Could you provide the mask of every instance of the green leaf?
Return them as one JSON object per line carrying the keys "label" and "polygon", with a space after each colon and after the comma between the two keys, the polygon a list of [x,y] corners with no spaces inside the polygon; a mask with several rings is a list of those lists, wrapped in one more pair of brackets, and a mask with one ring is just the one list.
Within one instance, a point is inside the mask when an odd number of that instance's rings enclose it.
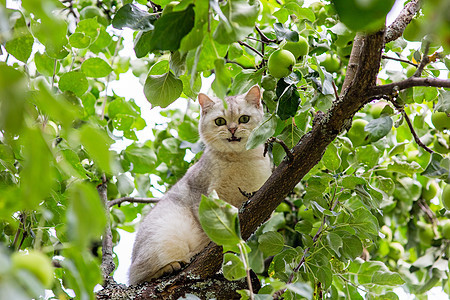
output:
{"label": "green leaf", "polygon": [[215,79],[212,84],[211,87],[215,93],[218,98],[223,99],[224,99],[227,93],[229,85],[231,84],[231,75],[230,75],[228,70],[225,66],[225,61],[223,58],[219,58],[214,61],[214,65]]}
{"label": "green leaf", "polygon": [[304,298],[309,299],[313,299],[313,290],[309,284],[302,282],[294,282],[296,283],[291,283],[286,286],[287,289]]}
{"label": "green leaf", "polygon": [[274,231],[268,231],[259,236],[258,240],[259,244],[259,248],[264,254],[266,256],[276,255],[282,251],[284,247],[284,240],[283,236],[279,233]]}
{"label": "green leaf", "polygon": [[278,100],[277,110],[277,114],[281,120],[285,120],[291,117],[294,117],[297,111],[298,107],[300,103],[300,96],[298,92],[295,84],[291,84],[285,88]]}
{"label": "green leaf", "polygon": [[387,116],[382,116],[382,117],[375,119],[371,120],[365,127],[364,130],[368,132],[369,132],[369,137],[371,141],[371,142],[375,142],[387,135],[391,130],[393,125],[393,122],[391,117]]}
{"label": "green leaf", "polygon": [[153,23],[157,18],[157,14],[151,14],[138,8],[136,5],[129,3],[121,7],[116,13],[112,21],[113,27],[117,29],[123,29],[125,26],[134,30],[139,30],[146,31],[154,29]]}
{"label": "green leaf", "polygon": [[300,232],[298,233],[308,234],[310,233],[313,227],[313,225],[310,221],[306,220],[301,220],[295,224],[295,231]]}
{"label": "green leaf", "polygon": [[219,245],[235,247],[241,240],[238,213],[238,209],[235,207],[219,199],[203,195],[199,207],[199,219],[202,227],[205,232],[212,241]]}
{"label": "green leaf", "polygon": [[252,70],[242,70],[233,80],[233,84],[232,84],[230,93],[233,95],[237,95],[245,93],[247,91],[253,86],[261,83],[262,76],[264,69],[261,69],[257,71],[256,72]]}
{"label": "green leaf", "polygon": [[[260,1],[253,1],[253,5],[250,5],[248,1],[244,0],[232,0],[234,1],[229,1],[219,10],[223,13],[219,15],[219,23],[214,33],[213,37],[218,43],[225,44],[230,44],[239,40],[240,40],[250,34],[253,30],[259,11]],[[216,13],[218,10],[216,7]]]}
{"label": "green leaf", "polygon": [[113,161],[111,152],[108,150],[113,142],[106,132],[102,130],[97,127],[90,124],[84,124],[79,130],[79,138],[81,143],[85,148],[88,153],[95,163],[97,163],[99,168],[107,172],[111,172],[111,166]]}
{"label": "green leaf", "polygon": [[224,277],[228,280],[231,281],[238,280],[246,276],[246,271],[243,263],[240,258],[236,255],[232,253],[225,253],[223,259],[223,263],[222,268]]}
{"label": "green leaf", "polygon": [[27,33],[6,42],[5,47],[6,51],[15,57],[16,59],[21,61],[25,63],[27,62],[32,52],[32,48],[34,43],[34,39],[32,35],[28,33]]}
{"label": "green leaf", "polygon": [[185,10],[172,12],[163,15],[154,23],[155,27],[150,42],[150,51],[159,50],[170,50],[174,51],[179,49],[182,38],[188,34],[192,29],[194,25],[195,13],[192,5],[189,5]]}
{"label": "green leaf", "polygon": [[425,176],[431,178],[444,178],[448,177],[449,171],[448,169],[443,167],[441,163],[443,161],[443,157],[439,154],[435,153],[433,153],[430,158],[430,160],[426,168],[420,175]]}
{"label": "green leaf", "polygon": [[183,90],[183,85],[182,81],[174,76],[172,72],[169,72],[163,75],[152,75],[148,76],[144,85],[144,93],[148,101],[154,106],[159,106],[165,108],[177,99],[181,94]]}
{"label": "green leaf", "polygon": [[69,42],[72,47],[81,49],[86,48],[91,44],[91,39],[83,33],[78,32],[74,32],[69,38]]}
{"label": "green leaf", "polygon": [[84,73],[75,71],[71,71],[71,72],[64,73],[60,78],[59,85],[60,90],[63,91],[70,91],[72,92],[79,97],[80,97],[88,90],[89,86],[89,84]]}
{"label": "green leaf", "polygon": [[383,262],[377,261],[367,261],[362,264],[358,273],[358,282],[361,284],[372,284],[381,285],[396,286],[405,283],[398,273],[391,272],[386,266]]}
{"label": "green leaf", "polygon": [[256,148],[258,146],[266,142],[268,138],[272,137],[275,132],[276,124],[276,120],[274,116],[274,114],[266,114],[262,123],[251,132],[247,142],[246,144],[246,148],[247,150]]}
{"label": "green leaf", "polygon": [[[46,54],[42,54],[38,52],[37,51],[34,57],[34,61],[36,66],[37,71],[46,76],[52,76],[54,72],[55,66],[55,60],[51,58]],[[57,61],[56,72],[58,72],[60,64]]]}
{"label": "green leaf", "polygon": [[349,176],[347,175],[342,178],[342,183],[343,187],[350,189],[354,189],[357,185],[364,185],[366,182],[364,178],[353,176]]}
{"label": "green leaf", "polygon": [[402,161],[396,160],[394,160],[390,165],[389,163],[387,170],[389,171],[402,173],[408,176],[412,176],[413,174],[418,173],[423,171],[423,169],[417,162],[413,161],[410,163]]}
{"label": "green leaf", "polygon": [[450,113],[450,92],[445,90],[440,90],[439,93],[438,102],[435,108],[435,111]]}
{"label": "green leaf", "polygon": [[338,169],[341,163],[341,158],[339,157],[338,150],[335,145],[332,142],[327,148],[322,158],[322,161],[325,167],[330,170],[335,171]]}
{"label": "green leaf", "polygon": [[375,31],[381,28],[385,24],[386,16],[393,6],[395,0],[370,0],[366,1],[354,0],[331,0],[341,21],[350,29],[354,31]]}
{"label": "green leaf", "polygon": [[108,63],[102,59],[98,57],[92,57],[83,62],[81,66],[81,71],[88,77],[92,77],[97,78],[104,77],[110,74],[112,70],[112,69]]}
{"label": "green leaf", "polygon": [[157,158],[153,150],[147,147],[138,148],[132,145],[128,147],[124,152],[125,159],[132,163],[132,167],[131,172],[136,173],[150,173],[154,171]]}
{"label": "green leaf", "polygon": [[137,35],[135,39],[135,43],[134,50],[137,58],[141,58],[145,56],[149,53],[151,49],[150,42],[152,38],[153,32],[154,31],[142,31],[137,34]]}
{"label": "green leaf", "polygon": [[186,35],[182,39],[180,45],[180,50],[183,52],[188,52],[188,51],[196,48],[201,45],[204,37],[204,28],[208,21],[209,9],[209,1],[197,1],[194,6],[195,20],[193,29]]}
{"label": "green leaf", "polygon": [[133,192],[134,188],[135,188],[134,183],[126,174],[119,174],[121,175],[117,176],[117,182],[118,190],[121,195],[129,195]]}
{"label": "green leaf", "polygon": [[75,33],[81,33],[88,37],[89,37],[90,41],[92,42],[96,40],[99,34],[100,30],[100,24],[98,23],[96,18],[91,18],[89,19],[85,19],[80,21],[77,26],[75,30]]}
{"label": "green leaf", "polygon": [[292,42],[298,42],[299,40],[299,36],[298,32],[294,31],[284,28],[283,24],[281,23],[275,23],[274,26],[275,33],[277,37],[278,40],[282,40],[285,39]]}
{"label": "green leaf", "polygon": [[377,164],[381,154],[379,150],[375,147],[371,145],[369,145],[365,146],[357,147],[355,151],[356,153],[356,157],[358,161],[366,165],[370,168],[374,167]]}
{"label": "green leaf", "polygon": [[95,238],[99,238],[103,233],[106,222],[106,218],[104,209],[98,194],[94,186],[90,184],[82,182],[74,182],[69,189],[69,206],[67,211],[68,229],[68,233],[77,244],[84,247]]}
{"label": "green leaf", "polygon": [[339,235],[332,232],[329,232],[326,236],[326,240],[331,249],[339,256],[340,256],[340,250],[343,246],[343,242],[341,237]]}

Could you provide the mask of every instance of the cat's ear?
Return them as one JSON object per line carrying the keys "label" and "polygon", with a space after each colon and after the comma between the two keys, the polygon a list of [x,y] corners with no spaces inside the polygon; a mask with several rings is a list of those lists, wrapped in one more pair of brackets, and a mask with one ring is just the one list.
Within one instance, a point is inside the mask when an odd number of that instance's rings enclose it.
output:
{"label": "cat's ear", "polygon": [[209,108],[213,106],[214,105],[214,101],[209,98],[206,94],[200,93],[198,95],[198,100],[202,110],[204,112]]}
{"label": "cat's ear", "polygon": [[250,88],[250,90],[246,93],[245,98],[247,102],[254,105],[259,108],[261,104],[261,91],[259,86],[258,85],[254,85],[254,86]]}

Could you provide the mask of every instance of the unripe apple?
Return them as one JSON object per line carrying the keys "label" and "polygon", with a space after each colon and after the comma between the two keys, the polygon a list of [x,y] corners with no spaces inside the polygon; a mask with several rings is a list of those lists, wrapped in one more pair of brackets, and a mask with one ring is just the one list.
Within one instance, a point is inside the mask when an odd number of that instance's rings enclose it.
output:
{"label": "unripe apple", "polygon": [[443,205],[446,210],[450,210],[450,185],[448,184],[446,184],[443,189],[442,192],[441,196],[441,200]]}
{"label": "unripe apple", "polygon": [[443,238],[446,239],[450,239],[450,220],[445,220],[443,224],[441,226],[441,233]]}
{"label": "unripe apple", "polygon": [[404,248],[400,243],[396,242],[393,242],[389,244],[389,251],[388,256],[393,259],[396,260],[398,260],[402,258],[404,254],[405,253]]}
{"label": "unripe apple", "polygon": [[381,114],[382,111],[387,104],[385,101],[379,101],[379,102],[372,104],[372,105],[369,110],[369,112],[372,116],[374,118],[379,118]]}
{"label": "unripe apple", "polygon": [[407,67],[406,70],[406,75],[408,78],[413,76],[417,68],[411,65]]}
{"label": "unripe apple", "polygon": [[425,245],[431,245],[431,243],[434,238],[434,233],[433,228],[431,224],[427,224],[420,222],[418,222],[417,225],[418,225],[419,233],[419,238],[421,243]]}
{"label": "unripe apple", "polygon": [[368,132],[365,132],[364,128],[368,123],[366,120],[362,119],[357,119],[353,121],[352,126],[350,129],[347,133],[348,139],[349,137],[355,147],[364,145],[368,143],[366,139],[368,135]]}
{"label": "unripe apple", "polygon": [[438,188],[439,190],[439,186],[433,179],[432,181],[428,181],[430,182],[422,188],[422,192],[421,194],[423,199],[427,201],[429,201],[434,198],[437,194]]}
{"label": "unripe apple", "polygon": [[384,234],[385,236],[385,240],[390,241],[388,242],[392,241],[392,235],[393,237],[392,231],[388,226],[384,225],[383,225],[380,230],[380,232]]}
{"label": "unripe apple", "polygon": [[329,72],[331,73],[339,71],[340,67],[340,63],[339,58],[335,55],[333,55],[327,54],[325,58],[320,64],[321,65]]}
{"label": "unripe apple", "polygon": [[283,49],[290,51],[295,57],[297,59],[309,53],[309,45],[307,39],[301,36],[299,36],[299,41],[297,42],[287,42],[283,47]]}
{"label": "unripe apple", "polygon": [[434,113],[433,111],[432,117],[431,119],[433,124],[437,130],[442,131],[445,129],[450,129],[450,118],[445,112],[435,111]]}
{"label": "unripe apple", "polygon": [[28,253],[18,252],[13,253],[11,257],[13,268],[17,270],[22,269],[28,270],[31,273],[41,282],[43,286],[47,288],[51,287],[53,279],[53,267],[51,261],[47,256],[42,253],[38,251],[31,250]]}
{"label": "unripe apple", "polygon": [[292,69],[295,64],[296,60],[294,55],[290,51],[282,49],[280,49],[273,52],[270,56],[268,60],[268,70],[271,75],[276,78],[282,78],[288,76],[292,71]]}

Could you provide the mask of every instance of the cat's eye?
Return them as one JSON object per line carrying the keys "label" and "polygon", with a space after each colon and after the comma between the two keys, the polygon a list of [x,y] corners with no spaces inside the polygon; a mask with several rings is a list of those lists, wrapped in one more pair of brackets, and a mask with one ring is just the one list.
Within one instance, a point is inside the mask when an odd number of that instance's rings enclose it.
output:
{"label": "cat's eye", "polygon": [[227,123],[225,119],[221,117],[215,119],[215,124],[218,126],[222,126],[227,124],[225,123]]}
{"label": "cat's eye", "polygon": [[246,115],[242,115],[239,119],[239,123],[248,123],[250,119],[250,116]]}

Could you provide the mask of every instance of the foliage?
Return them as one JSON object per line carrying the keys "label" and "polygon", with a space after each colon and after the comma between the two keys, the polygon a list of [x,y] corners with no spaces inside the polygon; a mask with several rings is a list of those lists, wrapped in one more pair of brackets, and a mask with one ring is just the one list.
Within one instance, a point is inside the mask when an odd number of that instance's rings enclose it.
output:
{"label": "foliage", "polygon": [[[0,10],[0,176],[0,299],[36,299],[49,287],[57,298],[93,299],[94,285],[102,283],[100,241],[106,222],[111,222],[114,245],[121,241],[117,229],[134,232],[136,221],[146,208],[141,204],[125,204],[106,213],[96,188],[107,183],[107,201],[126,196],[150,197],[172,186],[200,156],[202,148],[197,131],[198,107],[195,101],[204,77],[215,78],[210,88],[218,97],[242,93],[255,84],[265,85],[263,98],[267,114],[264,123],[253,132],[247,146],[252,149],[274,135],[291,149],[312,126],[313,115],[336,104],[336,96],[344,81],[353,40],[357,31],[380,29],[393,1],[338,1],[326,2],[234,0],[222,1],[209,0],[157,1],[30,0],[22,2],[22,7],[7,7],[2,0]],[[246,242],[242,241],[236,210],[212,198],[204,197],[200,209],[202,224],[210,237],[232,252],[225,253],[223,271],[228,280],[243,278],[251,268],[265,284],[254,299],[264,299],[281,291],[286,299],[314,298],[349,299],[398,299],[394,289],[400,286],[420,299],[431,288],[440,285],[445,293],[450,294],[448,281],[450,250],[448,236],[442,236],[441,229],[449,215],[440,201],[440,191],[448,184],[450,142],[448,130],[438,131],[430,120],[434,110],[450,113],[450,95],[447,89],[425,86],[405,89],[362,107],[354,119],[368,122],[357,134],[364,139],[355,143],[345,131],[328,147],[321,162],[307,174],[266,223]],[[448,1],[436,0],[422,8],[415,36],[402,37],[385,45],[386,58],[382,63],[377,84],[386,84],[406,79],[407,67],[429,59],[421,76],[446,78],[450,67]],[[267,86],[267,59],[288,42],[297,42],[300,36],[308,41],[309,53],[298,58],[291,74]],[[134,99],[120,97],[111,90],[111,82],[130,72],[143,83],[143,93],[152,106],[166,108],[159,113],[164,122],[153,126]],[[45,275],[15,262],[13,251],[46,256],[55,266],[50,285]],[[121,55],[124,27],[133,29],[135,58]],[[285,153],[281,144],[269,146],[276,166],[284,159]],[[182,110],[170,105],[180,97],[188,99],[188,110]],[[431,154],[415,143],[408,121],[423,144],[436,152]],[[151,137],[137,139],[146,127],[151,127]],[[439,187],[436,195],[424,197],[431,185]],[[331,68],[324,60],[329,56],[336,60]],[[114,141],[125,141],[126,147],[114,147]],[[248,291],[240,291],[244,300]]]}

